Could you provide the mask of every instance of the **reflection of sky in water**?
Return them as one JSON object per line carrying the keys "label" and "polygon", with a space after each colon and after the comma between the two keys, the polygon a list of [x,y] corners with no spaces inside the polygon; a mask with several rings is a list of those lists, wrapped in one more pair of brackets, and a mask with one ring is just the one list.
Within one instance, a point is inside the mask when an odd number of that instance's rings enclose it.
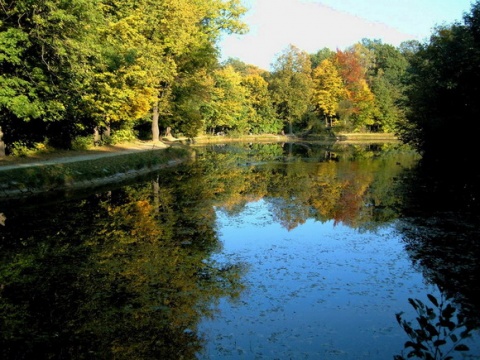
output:
{"label": "reflection of sky in water", "polygon": [[199,330],[205,333],[208,343],[204,354],[205,358],[261,358],[300,359],[304,358],[327,359],[392,359],[394,354],[400,354],[407,337],[396,321],[395,314],[404,310],[406,320],[414,320],[414,313],[407,301],[409,297],[418,298],[425,302],[427,292],[438,296],[437,290],[432,286],[424,283],[422,275],[412,268],[399,235],[390,226],[373,233],[369,232],[361,233],[340,224],[334,226],[332,221],[322,223],[310,220],[288,232],[273,220],[264,200],[248,205],[242,213],[231,217],[221,211],[217,211],[217,225],[224,248],[216,257],[219,262],[245,263],[248,269],[244,279],[247,288],[238,300],[232,303],[225,299],[220,302],[220,314],[213,320],[203,321]]}

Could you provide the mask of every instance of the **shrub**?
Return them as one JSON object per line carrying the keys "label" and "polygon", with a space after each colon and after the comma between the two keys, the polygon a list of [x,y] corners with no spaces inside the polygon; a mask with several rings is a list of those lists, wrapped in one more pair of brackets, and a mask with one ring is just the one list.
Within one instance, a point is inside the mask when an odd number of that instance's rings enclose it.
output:
{"label": "shrub", "polygon": [[404,344],[404,348],[407,353],[406,357],[399,355],[394,356],[394,360],[403,360],[414,357],[421,359],[432,360],[453,360],[454,358],[452,354],[458,352],[465,352],[469,350],[468,346],[464,345],[461,341],[471,336],[472,327],[467,320],[449,301],[450,297],[441,298],[440,302],[433,295],[429,294],[427,296],[433,307],[428,306],[418,299],[409,298],[408,300],[417,313],[416,319],[418,327],[415,329],[411,323],[403,319],[403,312],[397,313],[396,316],[397,321],[411,339]]}
{"label": "shrub", "polygon": [[48,152],[49,150],[47,143],[35,143],[30,146],[22,142],[18,141],[13,143],[9,148],[9,152],[11,156],[18,157],[23,157],[32,156],[36,154]]}
{"label": "shrub", "polygon": [[75,138],[72,142],[72,150],[87,150],[93,147],[94,146],[94,142],[93,135],[88,135],[90,136],[83,136]]}
{"label": "shrub", "polygon": [[113,133],[110,137],[106,137],[104,140],[106,144],[114,145],[115,144],[126,142],[133,141],[137,139],[137,135],[135,131],[132,129],[120,129],[113,132]]}

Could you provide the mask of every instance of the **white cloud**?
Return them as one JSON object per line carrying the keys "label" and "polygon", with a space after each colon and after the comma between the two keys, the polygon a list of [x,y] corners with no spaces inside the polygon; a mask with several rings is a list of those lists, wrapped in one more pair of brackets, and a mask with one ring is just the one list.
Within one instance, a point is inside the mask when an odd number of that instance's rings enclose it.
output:
{"label": "white cloud", "polygon": [[324,47],[335,49],[343,49],[359,41],[363,38],[380,39],[385,43],[398,45],[403,41],[414,38],[413,35],[403,33],[382,23],[368,21],[348,13],[339,11],[325,5],[299,0],[257,0],[255,5],[249,12],[245,20],[250,26],[250,32],[244,36],[234,35],[225,38],[221,45],[223,58],[236,57],[247,63],[253,64],[268,70],[275,56],[288,46],[292,44],[310,53],[315,52]]}

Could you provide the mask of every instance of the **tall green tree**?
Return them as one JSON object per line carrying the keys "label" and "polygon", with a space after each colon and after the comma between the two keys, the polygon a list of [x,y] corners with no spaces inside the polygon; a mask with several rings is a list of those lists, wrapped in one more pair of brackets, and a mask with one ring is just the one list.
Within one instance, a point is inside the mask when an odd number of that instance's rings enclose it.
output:
{"label": "tall green tree", "polygon": [[336,53],[332,50],[326,47],[325,47],[315,52],[317,53],[310,54],[311,65],[313,69],[317,68],[323,60],[330,59],[330,60],[334,58],[335,54]]}
{"label": "tall green tree", "polygon": [[293,124],[301,122],[302,118],[309,110],[313,88],[313,84],[311,74],[311,63],[309,55],[305,52],[290,44],[276,59],[273,65],[273,70],[270,77],[270,89],[272,93],[273,102],[278,115],[288,126],[289,133],[293,134]]}
{"label": "tall green tree", "polygon": [[367,74],[367,81],[371,89],[375,96],[375,105],[377,109],[375,116],[374,122],[370,127],[373,131],[392,132],[396,130],[398,123],[404,121],[405,113],[405,77],[408,64],[406,57],[402,54],[400,50],[389,44],[384,44],[379,40],[371,40],[365,39],[355,47],[356,51],[364,54],[368,54],[369,60],[366,65]]}
{"label": "tall green tree", "polygon": [[282,130],[283,124],[276,114],[273,105],[271,95],[268,88],[268,82],[263,78],[259,72],[252,71],[251,73],[243,77],[242,83],[247,90],[249,105],[249,112],[248,119],[251,131],[256,134],[263,133],[278,133]]}
{"label": "tall green tree", "polygon": [[54,142],[64,143],[75,134],[82,111],[80,85],[89,75],[89,59],[94,52],[95,29],[102,19],[98,10],[99,0],[76,0],[68,1],[58,0],[35,2],[24,0],[10,2],[1,1],[0,14],[0,103],[1,125],[5,132],[5,141],[10,144],[15,141],[29,142],[42,140],[46,135]]}
{"label": "tall green tree", "polygon": [[235,130],[244,133],[249,130],[248,120],[249,106],[247,98],[247,90],[242,84],[242,76],[234,70],[232,66],[227,66],[217,69],[214,73],[214,86],[212,90],[210,102],[205,107],[205,131],[213,133],[228,130]]}
{"label": "tall green tree", "polygon": [[[476,134],[473,130],[480,115],[480,105],[478,101],[480,97],[480,70],[478,66],[480,62],[480,38],[479,34],[480,10],[480,2],[472,5],[471,12],[465,15],[462,23],[458,22],[448,26],[437,27],[431,36],[429,41],[419,46],[418,51],[411,57],[409,72],[409,87],[408,91],[409,103],[408,123],[403,129],[402,135],[405,140],[414,144],[429,157],[444,159],[466,160],[477,157]],[[462,156],[458,156],[460,151]]]}

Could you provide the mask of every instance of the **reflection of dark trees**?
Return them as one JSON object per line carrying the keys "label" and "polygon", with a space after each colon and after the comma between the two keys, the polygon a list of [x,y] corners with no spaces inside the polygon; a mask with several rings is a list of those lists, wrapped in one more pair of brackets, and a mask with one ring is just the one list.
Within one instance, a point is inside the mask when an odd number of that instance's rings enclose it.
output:
{"label": "reflection of dark trees", "polygon": [[5,227],[0,228],[0,344],[2,359],[22,358],[26,359],[61,358],[75,359],[86,358],[163,359],[194,358],[202,343],[196,331],[196,325],[201,317],[211,315],[211,304],[224,295],[235,296],[240,288],[238,282],[240,269],[236,266],[213,264],[207,260],[211,250],[218,247],[214,226],[214,214],[209,199],[202,199],[208,186],[184,173],[179,172],[154,178],[152,192],[152,182],[126,187],[68,202],[41,207],[10,206]]}
{"label": "reflection of dark trees", "polygon": [[463,312],[474,318],[476,322],[480,324],[479,312],[480,308],[480,227],[480,209],[478,201],[480,193],[480,185],[478,173],[465,171],[467,169],[459,169],[442,167],[439,171],[431,167],[421,167],[412,175],[409,189],[410,194],[408,204],[403,211],[405,218],[401,231],[404,233],[407,249],[412,259],[421,269],[429,280],[436,284],[461,305]]}

